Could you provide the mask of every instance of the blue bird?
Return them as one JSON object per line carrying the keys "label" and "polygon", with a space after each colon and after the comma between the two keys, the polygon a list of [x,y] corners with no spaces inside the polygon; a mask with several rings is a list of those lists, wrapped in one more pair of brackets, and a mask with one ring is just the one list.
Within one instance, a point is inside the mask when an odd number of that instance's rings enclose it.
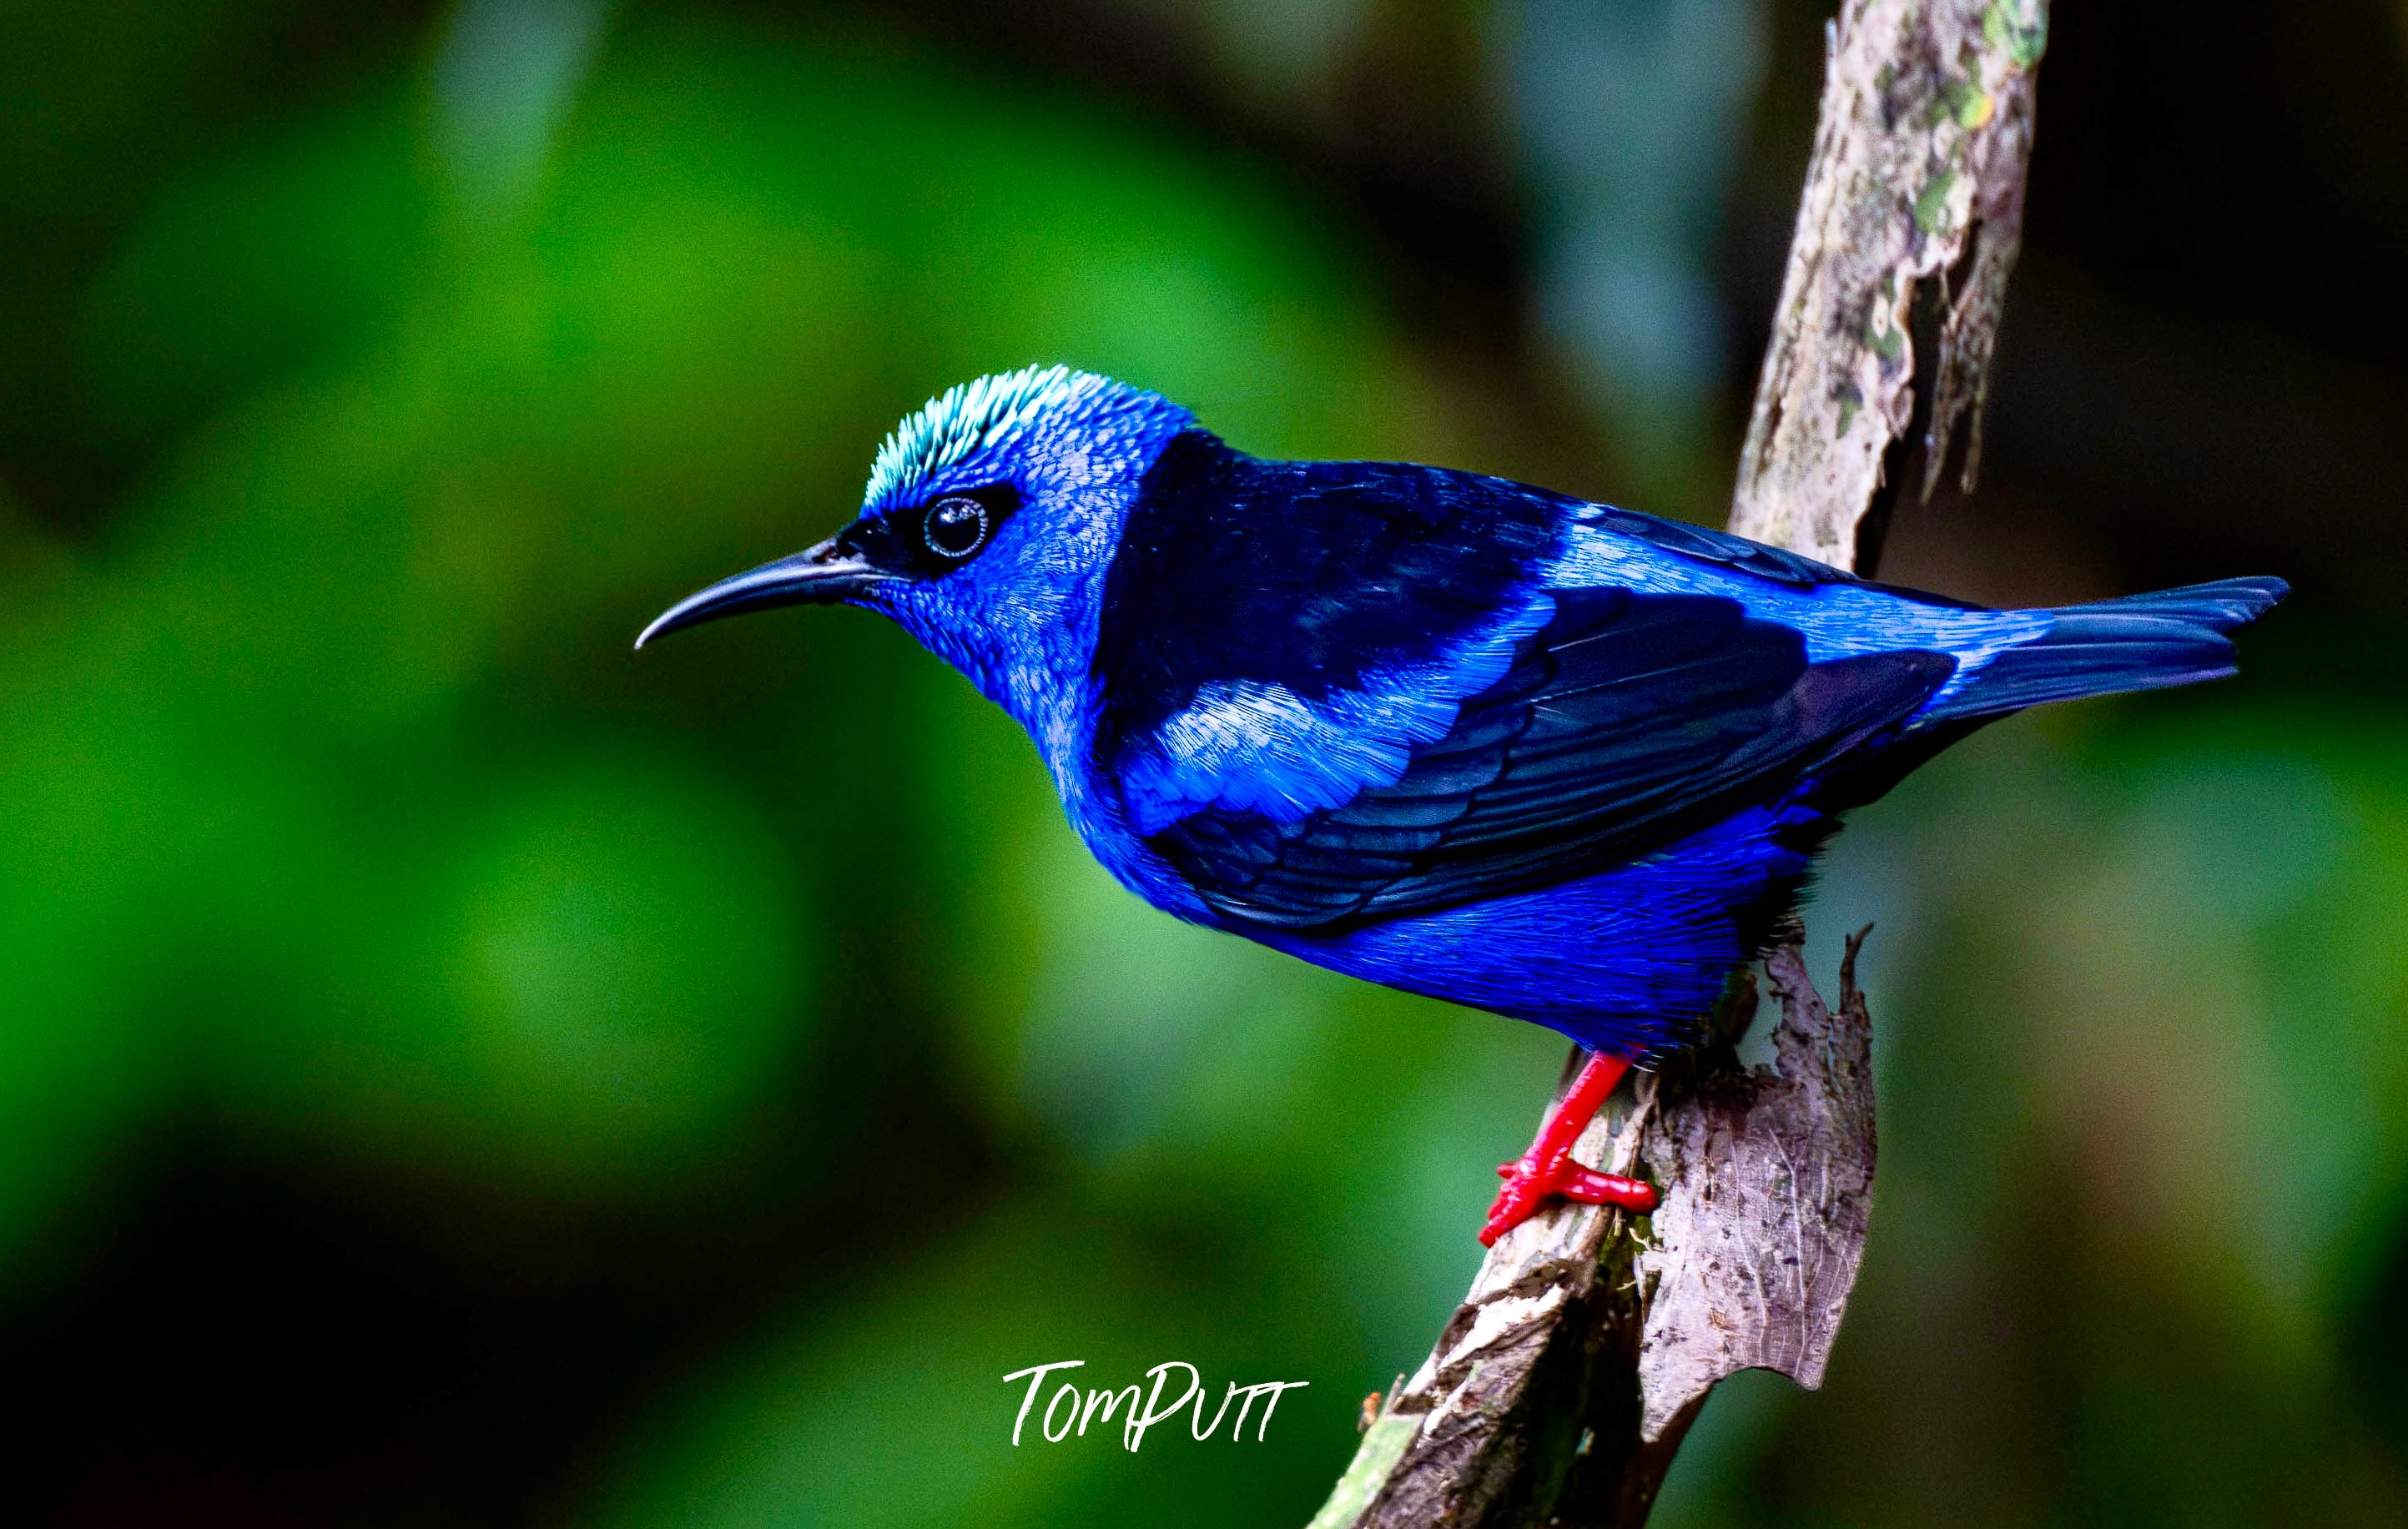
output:
{"label": "blue bird", "polygon": [[1939,750],[1995,718],[2043,702],[2215,679],[2236,670],[2230,633],[2283,598],[2281,579],[2240,579],[2057,609],[1996,610],[1873,582],[1746,539],[1471,473],[1406,464],[1261,461],[1231,449],[1163,396],[1058,365],[983,378],[949,391],[898,425],[879,450],[859,517],[827,541],[715,584],[669,608],[637,641],[741,611],[796,604],[848,604],[884,613],[1017,720],[1035,740],[1074,828],[1111,873],[1158,908],[1353,976],[1551,1027],[1589,1050],[1587,1064],[1508,1179],[1481,1235],[1489,1243],[1554,1195],[1652,1209],[1654,1188],[1573,1164],[1570,1147],[1623,1072],[1692,1041],[1732,969],[1761,952],[1845,808],[1871,801]]}

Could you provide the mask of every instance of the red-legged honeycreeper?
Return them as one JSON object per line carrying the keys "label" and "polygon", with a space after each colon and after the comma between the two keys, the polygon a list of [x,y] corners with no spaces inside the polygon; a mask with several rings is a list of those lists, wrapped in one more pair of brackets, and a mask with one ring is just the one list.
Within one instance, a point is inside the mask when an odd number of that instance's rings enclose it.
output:
{"label": "red-legged honeycreeper", "polygon": [[738,612],[795,604],[853,604],[886,614],[1026,727],[1075,828],[1112,874],[1157,907],[1354,976],[1552,1027],[1588,1050],[1590,1061],[1508,1179],[1481,1236],[1490,1242],[1555,1194],[1651,1209],[1654,1189],[1573,1164],[1569,1148],[1622,1073],[1692,1040],[1732,968],[1760,952],[1844,808],[1870,801],[1947,745],[1998,717],[2043,702],[2214,679],[2235,672],[2230,633],[2287,593],[2280,579],[2240,579],[2057,609],[1995,610],[1872,582],[1745,539],[1469,473],[1404,464],[1273,462],[1236,452],[1162,396],[1060,366],[984,378],[947,392],[899,425],[879,450],[859,517],[828,541],[709,587],[663,613],[637,641]]}

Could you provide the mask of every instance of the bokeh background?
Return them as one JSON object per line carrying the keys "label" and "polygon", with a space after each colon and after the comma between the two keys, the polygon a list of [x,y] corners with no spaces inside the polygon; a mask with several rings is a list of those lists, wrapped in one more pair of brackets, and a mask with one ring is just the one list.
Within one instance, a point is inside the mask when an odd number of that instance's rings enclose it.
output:
{"label": "bokeh background", "polygon": [[[752,0],[7,0],[0,17],[0,1508],[10,1522],[90,1525],[1300,1524],[1350,1453],[1359,1398],[1416,1364],[1473,1268],[1492,1165],[1526,1141],[1563,1046],[1514,1023],[1358,986],[1148,913],[1083,857],[1013,728],[891,629],[852,611],[754,618],[630,654],[640,622],[703,581],[812,541],[849,515],[879,433],[934,390],[986,370],[1058,358],[1165,390],[1251,450],[1439,460],[1717,522],[1809,144],[1827,6],[1798,0],[900,0],[846,7]],[[2408,9],[2378,0],[2069,0],[2043,68],[2028,250],[2009,304],[1980,493],[1899,509],[1885,575],[1988,602],[2065,601],[2227,574],[2282,573],[2300,593],[2244,644],[2246,678],[2201,692],[2083,705],[1996,726],[1857,817],[1811,915],[1827,979],[1838,931],[1869,921],[1885,1150],[1870,1257],[1825,1393],[1755,1375],[1724,1388],[1681,1458],[1659,1522],[1673,1525],[2397,1522],[2408,1519]],[[1169,1359],[1225,1381],[1297,1380],[1264,1440],[1008,1443],[1020,1366],[1068,1358],[1116,1386]]]}

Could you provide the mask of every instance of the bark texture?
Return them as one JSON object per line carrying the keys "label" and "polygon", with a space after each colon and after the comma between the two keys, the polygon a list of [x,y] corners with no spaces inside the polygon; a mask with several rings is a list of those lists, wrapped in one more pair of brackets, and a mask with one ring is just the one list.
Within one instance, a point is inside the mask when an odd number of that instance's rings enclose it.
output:
{"label": "bark texture", "polygon": [[[2019,249],[2039,63],[2046,37],[2046,0],[1849,0],[1832,28],[1815,147],[1740,466],[1729,529],[1847,568],[1857,562],[1858,530],[1902,458],[1924,383],[1926,493],[1936,483],[1959,427],[1966,428],[1964,477],[1968,488],[1978,466],[1980,409],[2007,279]],[[1937,356],[1919,356],[1914,335],[1918,302],[1931,314]]]}
{"label": "bark texture", "polygon": [[[1681,1440],[1714,1383],[1743,1367],[1775,1368],[1811,1388],[1820,1384],[1862,1256],[1875,1159],[1869,1015],[1854,980],[1858,936],[1849,942],[1836,1010],[1813,991],[1793,936],[1766,957],[1765,979],[1780,1007],[1775,1066],[1741,1070],[1731,1050],[1756,1008],[1756,983],[1743,976],[1716,1021],[1717,1041],[1632,1086],[1581,1138],[1581,1162],[1654,1179],[1665,1202],[1637,1228],[1617,1211],[1564,1203],[1501,1237],[1426,1361],[1384,1406],[1312,1529],[1643,1524]],[[2046,0],[1847,0],[1832,26],[1814,150],[1740,468],[1731,529],[1849,568],[1874,549],[1889,495],[1919,449],[1927,493],[1961,437],[1966,487],[1978,465],[1980,411],[2007,278],[2017,251]]]}

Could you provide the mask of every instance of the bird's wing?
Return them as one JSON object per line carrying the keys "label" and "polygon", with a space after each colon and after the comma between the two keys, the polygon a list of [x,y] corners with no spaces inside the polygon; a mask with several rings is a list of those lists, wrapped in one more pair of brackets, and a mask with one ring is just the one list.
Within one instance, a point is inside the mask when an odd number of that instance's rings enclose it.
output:
{"label": "bird's wing", "polygon": [[1231,450],[1203,431],[1174,439],[1147,474],[1105,581],[1093,664],[1098,707],[1092,757],[1120,789],[1132,827],[1148,836],[1199,809],[1251,810],[1283,822],[1347,802],[1365,787],[1396,781],[1415,746],[1439,741],[1455,722],[1460,703],[1501,679],[1554,609],[1543,585],[1577,502],[1478,476],[1391,463],[1266,463]]}
{"label": "bird's wing", "polygon": [[1796,780],[1910,714],[1955,671],[1946,653],[1899,650],[1810,664],[1799,634],[1723,597],[1591,588],[1552,591],[1553,619],[1518,643],[1509,670],[1461,704],[1444,736],[1412,746],[1401,773],[1359,790],[1342,804],[1279,820],[1261,811],[1207,806],[1150,833],[1147,840],[1216,913],[1237,924],[1321,933],[1551,886],[1659,849],[1738,809],[1774,801]]}

